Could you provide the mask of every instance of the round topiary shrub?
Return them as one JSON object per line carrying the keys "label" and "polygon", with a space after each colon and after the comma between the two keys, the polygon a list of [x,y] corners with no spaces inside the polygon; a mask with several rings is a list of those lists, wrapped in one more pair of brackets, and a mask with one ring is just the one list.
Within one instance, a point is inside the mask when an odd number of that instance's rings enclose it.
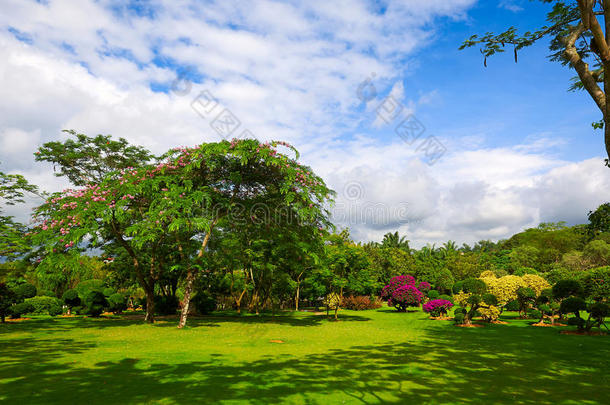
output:
{"label": "round topiary shrub", "polygon": [[564,279],[559,281],[552,287],[553,296],[559,299],[566,298],[571,296],[582,297],[584,294],[584,289],[582,285],[578,280],[572,279]]}
{"label": "round topiary shrub", "polygon": [[195,308],[197,312],[202,315],[205,315],[210,313],[216,309],[216,300],[212,296],[205,292],[200,291],[191,301]]}
{"label": "round topiary shrub", "polygon": [[428,302],[423,305],[424,312],[429,313],[433,317],[447,316],[448,311],[454,306],[450,301],[438,299],[436,299]]}
{"label": "round topiary shrub", "polygon": [[436,290],[430,290],[427,295],[430,300],[438,299],[440,297],[440,293]]}
{"label": "round topiary shrub", "polygon": [[16,296],[18,300],[22,300],[36,296],[37,292],[36,287],[33,285],[28,283],[24,283],[15,287],[14,290]]}
{"label": "round topiary shrub", "polygon": [[101,291],[94,290],[89,292],[86,296],[84,300],[85,308],[85,313],[92,317],[99,317],[107,306],[107,302],[106,298]]}
{"label": "round topiary shrub", "polygon": [[610,316],[610,306],[606,303],[598,302],[600,303],[595,303],[589,306],[588,311],[592,318],[603,321],[604,319],[605,318]]}
{"label": "round topiary shrub", "polygon": [[62,313],[62,302],[58,299],[54,297],[44,296],[35,296],[37,297],[28,298],[23,302],[28,303],[33,307],[31,313],[38,314],[47,314],[53,316],[57,315]]}
{"label": "round topiary shrub", "polygon": [[456,294],[462,291],[463,286],[463,282],[461,281],[455,282],[452,288],[453,293]]}
{"label": "round topiary shrub", "polygon": [[127,299],[123,294],[119,293],[114,293],[107,298],[108,305],[108,309],[115,314],[119,314],[123,311],[127,309]]}
{"label": "round topiary shrub", "polygon": [[70,313],[72,309],[73,308],[81,305],[81,300],[78,294],[78,291],[74,289],[68,289],[70,290],[66,290],[62,296],[62,299],[64,303],[68,308],[68,312]]}
{"label": "round topiary shrub", "polygon": [[573,313],[577,313],[577,312],[586,310],[586,303],[583,298],[577,297],[571,297],[564,299],[561,303],[560,308],[560,312],[564,314]]}
{"label": "round topiary shrub", "polygon": [[115,289],[114,289],[110,287],[107,287],[103,289],[102,292],[106,298],[108,298],[114,294],[116,293]]}
{"label": "round topiary shrub", "polygon": [[26,302],[22,302],[12,306],[11,309],[11,318],[14,319],[20,318],[25,314],[31,313],[34,309],[31,303]]}
{"label": "round topiary shrub", "polygon": [[519,311],[520,307],[519,301],[517,300],[510,300],[512,301],[508,301],[506,305],[504,307],[505,310],[510,311]]}

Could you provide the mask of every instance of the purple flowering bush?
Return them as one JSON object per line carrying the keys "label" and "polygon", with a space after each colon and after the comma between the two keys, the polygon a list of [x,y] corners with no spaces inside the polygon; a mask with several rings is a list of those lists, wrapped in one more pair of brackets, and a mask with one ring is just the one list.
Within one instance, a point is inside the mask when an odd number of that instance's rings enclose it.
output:
{"label": "purple flowering bush", "polygon": [[446,316],[449,310],[454,305],[450,301],[442,299],[434,299],[424,304],[423,307],[424,312],[429,313],[432,317]]}
{"label": "purple flowering bush", "polygon": [[420,282],[417,288],[421,291],[424,292],[428,292],[431,288],[431,284],[425,281],[421,281],[423,282]]}
{"label": "purple flowering bush", "polygon": [[388,301],[388,305],[396,307],[400,312],[404,312],[409,307],[418,307],[421,303],[424,297],[424,294],[412,284],[407,284],[399,287],[394,290],[391,297]]}
{"label": "purple flowering bush", "polygon": [[416,282],[414,277],[410,275],[399,275],[401,276],[396,276],[390,279],[389,284],[385,286],[382,290],[381,295],[382,300],[390,300],[395,290],[405,285],[410,285],[414,286]]}

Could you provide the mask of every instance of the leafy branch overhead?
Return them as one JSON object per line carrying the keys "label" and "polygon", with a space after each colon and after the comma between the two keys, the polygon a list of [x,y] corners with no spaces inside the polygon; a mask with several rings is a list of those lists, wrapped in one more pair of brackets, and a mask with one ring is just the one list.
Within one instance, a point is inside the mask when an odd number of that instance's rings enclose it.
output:
{"label": "leafy branch overhead", "polygon": [[546,23],[536,30],[519,34],[514,26],[499,34],[489,32],[481,36],[476,34],[465,40],[459,49],[463,49],[478,46],[483,57],[483,63],[487,67],[487,59],[498,53],[505,52],[507,48],[513,50],[515,62],[517,62],[519,51],[544,39],[549,41],[549,60],[568,66],[577,73],[568,89],[573,90],[586,90],[604,117],[601,123],[594,123],[593,128],[605,128],[604,138],[606,153],[610,158],[610,100],[607,100],[606,94],[610,88],[610,79],[606,80],[605,70],[610,67],[610,43],[608,36],[610,25],[610,0],[589,0],[567,1],[538,0],[544,3],[553,3],[551,11],[547,14]]}

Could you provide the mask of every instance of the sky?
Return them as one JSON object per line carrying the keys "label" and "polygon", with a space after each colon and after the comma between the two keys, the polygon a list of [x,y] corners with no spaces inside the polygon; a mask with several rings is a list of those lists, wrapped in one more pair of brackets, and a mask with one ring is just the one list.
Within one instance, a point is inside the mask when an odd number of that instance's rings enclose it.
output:
{"label": "sky", "polygon": [[[483,239],[498,240],[543,222],[586,223],[587,213],[610,199],[610,173],[603,163],[603,134],[590,126],[602,117],[586,94],[567,91],[574,72],[548,60],[547,42],[522,50],[515,64],[512,51],[489,58],[486,68],[478,49],[457,50],[461,43],[472,34],[501,31],[514,24],[521,32],[543,25],[549,5],[523,0],[480,1],[471,0],[333,1],[225,1],[170,0],[136,1],[0,0],[0,171],[22,174],[49,192],[68,187],[67,181],[53,176],[53,166],[34,162],[33,152],[45,142],[67,138],[63,128],[90,135],[111,134],[160,153],[170,148],[239,137],[288,141],[301,151],[301,162],[310,166],[337,192],[332,218],[339,228],[348,227],[357,241],[379,241],[386,232],[400,231],[416,247],[452,240],[470,244]],[[27,207],[10,208],[10,213],[26,220],[27,209],[38,202],[32,197]]]}

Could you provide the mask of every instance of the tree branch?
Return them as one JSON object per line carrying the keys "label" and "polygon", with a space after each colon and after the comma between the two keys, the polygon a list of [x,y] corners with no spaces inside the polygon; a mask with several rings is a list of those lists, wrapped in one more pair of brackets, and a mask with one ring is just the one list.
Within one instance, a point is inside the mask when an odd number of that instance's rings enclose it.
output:
{"label": "tree branch", "polygon": [[565,50],[564,52],[567,58],[576,71],[584,87],[591,96],[598,107],[605,116],[606,110],[606,98],[604,93],[597,83],[596,79],[590,70],[588,64],[584,62],[577,50],[575,44],[578,39],[586,30],[582,21],[577,26],[573,28],[570,34],[563,39]]}

